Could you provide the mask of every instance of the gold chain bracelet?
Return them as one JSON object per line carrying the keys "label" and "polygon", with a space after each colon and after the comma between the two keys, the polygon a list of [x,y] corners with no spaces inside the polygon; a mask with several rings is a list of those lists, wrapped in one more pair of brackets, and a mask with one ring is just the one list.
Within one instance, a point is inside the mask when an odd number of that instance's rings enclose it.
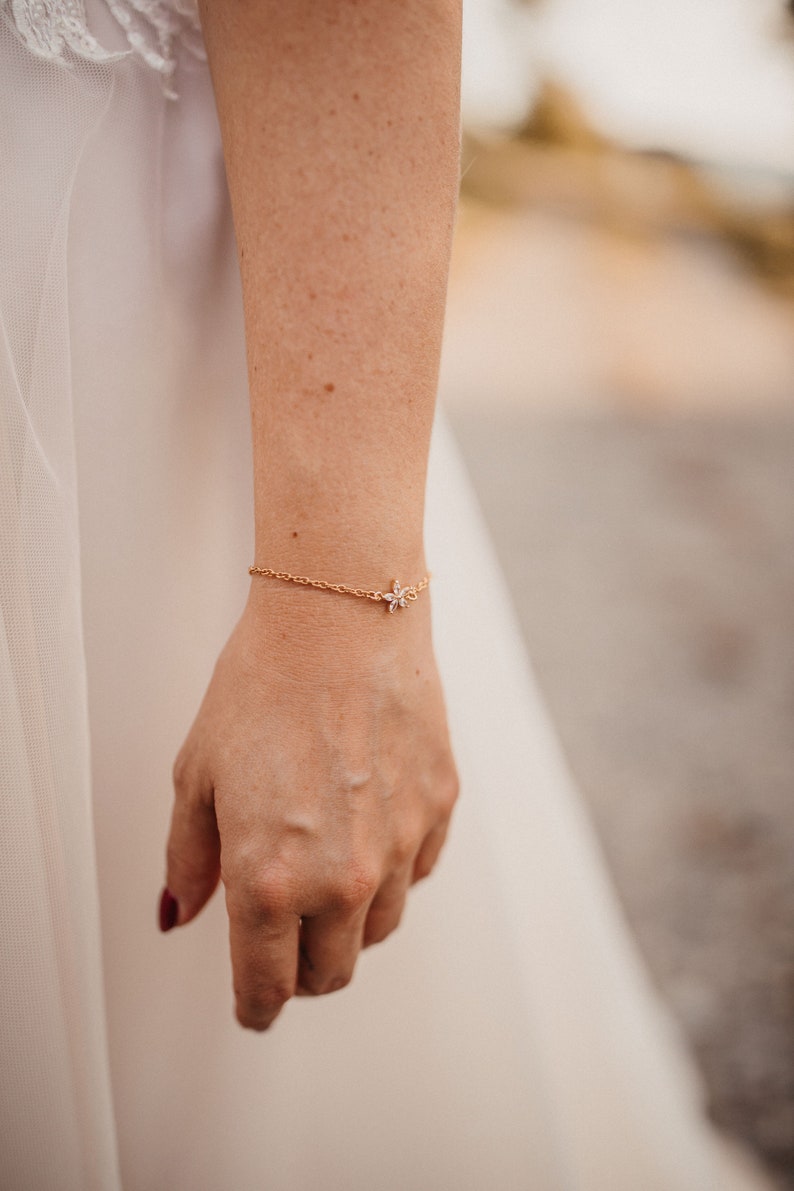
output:
{"label": "gold chain bracelet", "polygon": [[430,572],[414,585],[402,587],[397,579],[392,580],[392,591],[369,590],[296,575],[290,573],[252,565],[248,569],[249,574],[267,577],[375,601],[388,601],[388,609],[391,614],[399,607],[406,607],[418,598],[418,594],[429,585]]}

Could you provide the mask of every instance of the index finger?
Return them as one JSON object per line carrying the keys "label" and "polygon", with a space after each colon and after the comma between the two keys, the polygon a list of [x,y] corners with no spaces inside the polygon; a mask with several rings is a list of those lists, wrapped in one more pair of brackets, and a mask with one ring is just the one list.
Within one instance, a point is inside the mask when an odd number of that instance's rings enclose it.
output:
{"label": "index finger", "polygon": [[297,979],[300,917],[293,912],[236,908],[233,904],[229,906],[230,946],[237,1019],[242,1026],[259,1031],[267,1029],[275,1019],[285,1003],[294,995]]}

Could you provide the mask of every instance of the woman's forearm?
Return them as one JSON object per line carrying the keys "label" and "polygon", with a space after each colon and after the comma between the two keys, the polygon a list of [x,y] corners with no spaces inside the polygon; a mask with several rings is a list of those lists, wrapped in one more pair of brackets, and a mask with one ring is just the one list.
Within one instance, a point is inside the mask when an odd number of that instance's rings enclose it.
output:
{"label": "woman's forearm", "polygon": [[[416,582],[424,568],[422,528],[426,465],[433,414],[458,172],[459,0],[199,0],[218,107],[240,257],[252,411],[257,564],[365,588]],[[255,579],[177,759],[167,879],[179,926],[196,916],[222,878],[225,890],[238,1020],[245,1026],[265,1030],[295,991],[322,995],[349,982],[360,950],[397,929],[410,886],[433,870],[459,789],[432,637],[429,597],[384,622],[370,602]]]}
{"label": "woman's forearm", "polygon": [[434,405],[459,167],[460,0],[201,0],[201,15],[217,101],[242,274],[253,432],[257,563],[370,587],[396,574],[409,583],[423,560],[422,523],[426,465]]}

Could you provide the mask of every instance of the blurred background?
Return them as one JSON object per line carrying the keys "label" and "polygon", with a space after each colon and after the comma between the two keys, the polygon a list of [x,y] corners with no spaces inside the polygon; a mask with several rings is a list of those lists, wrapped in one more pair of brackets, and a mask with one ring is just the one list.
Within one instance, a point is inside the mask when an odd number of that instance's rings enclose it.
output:
{"label": "blurred background", "polygon": [[794,18],[780,0],[468,0],[464,6],[463,181],[441,376],[441,397],[462,446],[507,576],[539,681],[601,841],[629,921],[657,984],[685,1028],[707,1083],[713,1119],[756,1149],[785,1188],[794,1188],[794,115]]}

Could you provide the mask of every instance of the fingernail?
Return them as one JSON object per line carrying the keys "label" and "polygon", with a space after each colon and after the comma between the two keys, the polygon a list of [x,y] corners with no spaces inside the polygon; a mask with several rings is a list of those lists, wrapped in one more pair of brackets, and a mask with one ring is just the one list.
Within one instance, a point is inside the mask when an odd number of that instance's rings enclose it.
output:
{"label": "fingernail", "polygon": [[166,932],[172,929],[176,924],[178,916],[179,908],[177,900],[166,887],[162,892],[159,909],[159,925],[161,931]]}

